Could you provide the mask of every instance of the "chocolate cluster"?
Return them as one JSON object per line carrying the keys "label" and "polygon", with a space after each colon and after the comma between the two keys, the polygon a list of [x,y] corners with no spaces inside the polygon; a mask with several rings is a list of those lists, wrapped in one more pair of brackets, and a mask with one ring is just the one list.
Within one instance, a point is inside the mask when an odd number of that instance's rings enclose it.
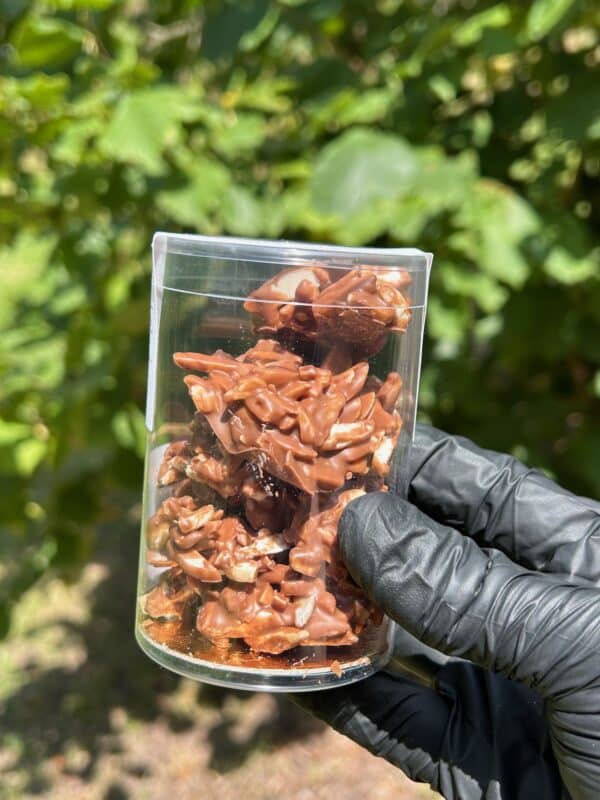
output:
{"label": "chocolate cluster", "polygon": [[367,491],[383,490],[402,422],[396,409],[402,386],[400,375],[391,372],[383,382],[369,373],[368,357],[379,351],[391,331],[404,331],[410,319],[407,273],[360,266],[343,272],[316,266],[285,269],[249,296],[244,308],[253,314],[259,338],[254,346],[237,357],[219,350],[212,354],[174,353],[174,362],[186,372],[184,380],[196,410],[188,438],[168,445],[158,472],[158,484],[173,491],[147,523],[147,562],[163,571],[159,582],[142,600],[144,614],[157,621],[191,620],[197,632],[216,647],[227,649],[242,642],[253,653],[278,654],[300,647],[355,645],[369,623],[380,624],[381,616],[349,576],[337,549],[337,524],[347,503]]}
{"label": "chocolate cluster", "polygon": [[322,348],[332,347],[337,357],[344,351],[350,359],[358,354],[371,355],[381,349],[390,331],[405,332],[411,318],[410,299],[406,291],[411,279],[407,271],[379,267],[357,267],[349,271],[302,266],[284,270],[251,294],[245,305],[245,309],[263,319],[259,331],[268,334],[290,332],[300,337],[319,342]]}

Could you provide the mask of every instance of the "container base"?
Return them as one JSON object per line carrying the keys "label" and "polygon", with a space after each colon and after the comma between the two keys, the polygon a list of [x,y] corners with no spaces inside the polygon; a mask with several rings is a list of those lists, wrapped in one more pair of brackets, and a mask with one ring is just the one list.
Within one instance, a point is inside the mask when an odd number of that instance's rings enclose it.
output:
{"label": "container base", "polygon": [[136,631],[136,639],[142,651],[158,664],[178,674],[205,683],[232,689],[285,693],[313,691],[335,688],[362,680],[384,667],[388,660],[388,652],[369,657],[364,656],[352,662],[341,663],[339,675],[328,667],[276,669],[257,669],[219,664],[189,656],[156,642],[146,635],[138,625]]}

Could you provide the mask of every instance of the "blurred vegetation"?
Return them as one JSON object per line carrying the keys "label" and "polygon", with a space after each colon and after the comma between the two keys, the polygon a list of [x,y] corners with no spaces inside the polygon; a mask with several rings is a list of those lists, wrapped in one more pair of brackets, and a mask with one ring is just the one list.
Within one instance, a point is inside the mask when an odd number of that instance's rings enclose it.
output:
{"label": "blurred vegetation", "polygon": [[0,276],[0,539],[4,556],[0,605],[5,628],[11,605],[50,566],[73,571],[89,551],[97,524],[118,523],[123,499],[141,493],[151,236],[156,229],[334,241],[345,244],[416,245],[435,253],[421,398],[422,414],[436,424],[544,467],[576,492],[600,491],[600,273],[598,240],[600,151],[598,6],[591,0],[545,0],[500,2],[395,0],[236,0],[204,3],[197,0],[0,0],[0,247],[3,261]]}

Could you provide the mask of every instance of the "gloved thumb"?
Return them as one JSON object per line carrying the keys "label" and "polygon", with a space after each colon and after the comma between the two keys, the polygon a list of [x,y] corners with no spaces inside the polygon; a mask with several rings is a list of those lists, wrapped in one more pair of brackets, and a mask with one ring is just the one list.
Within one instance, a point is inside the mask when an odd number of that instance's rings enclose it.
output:
{"label": "gloved thumb", "polygon": [[474,540],[429,518],[413,505],[392,494],[372,493],[359,498],[348,505],[341,519],[339,533],[341,554],[355,580],[384,612],[424,643],[447,654],[466,658],[483,667],[507,675],[537,689],[547,697],[576,688],[589,660],[598,655],[582,647],[582,631],[595,624],[597,605],[589,590],[570,584],[559,576],[532,572],[513,562],[497,550],[480,548]]}

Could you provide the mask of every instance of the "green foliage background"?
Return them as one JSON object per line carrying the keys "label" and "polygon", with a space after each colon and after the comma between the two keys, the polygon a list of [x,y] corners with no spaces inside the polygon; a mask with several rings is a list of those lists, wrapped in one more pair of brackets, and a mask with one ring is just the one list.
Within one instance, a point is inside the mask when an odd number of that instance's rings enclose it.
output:
{"label": "green foliage background", "polygon": [[47,568],[74,569],[88,553],[99,521],[119,523],[126,498],[141,491],[151,238],[155,229],[324,240],[347,244],[416,245],[435,252],[421,398],[422,415],[439,425],[544,467],[576,492],[600,492],[600,271],[597,239],[600,151],[598,6],[591,0],[465,1],[373,0],[369,3],[335,0],[126,0],[0,0],[0,140],[2,144],[0,167],[0,537],[4,559],[0,605],[6,627],[11,604]]}

